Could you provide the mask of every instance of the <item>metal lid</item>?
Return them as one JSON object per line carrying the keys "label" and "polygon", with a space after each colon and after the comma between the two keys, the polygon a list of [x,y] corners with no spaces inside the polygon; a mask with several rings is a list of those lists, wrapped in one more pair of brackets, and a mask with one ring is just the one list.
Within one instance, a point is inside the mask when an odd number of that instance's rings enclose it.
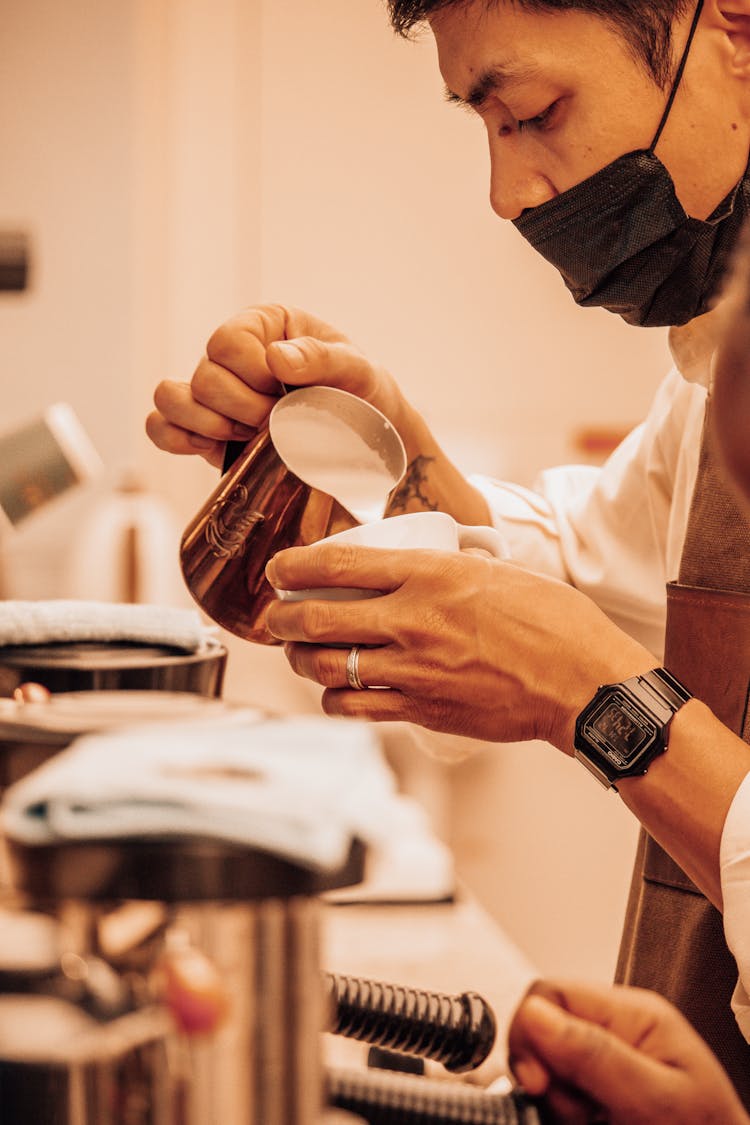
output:
{"label": "metal lid", "polygon": [[42,702],[17,703],[11,700],[0,700],[0,742],[31,743],[63,746],[79,735],[119,726],[162,721],[188,721],[199,718],[208,718],[227,712],[232,706],[221,700],[181,691],[139,690],[121,690],[107,691],[84,691],[59,693]]}
{"label": "metal lid", "polygon": [[70,841],[56,845],[26,846],[7,840],[9,873],[12,886],[37,903],[73,898],[99,902],[134,899],[170,902],[235,901],[314,895],[362,881],[364,874],[365,845],[355,837],[344,864],[339,869],[322,871],[306,868],[269,853],[201,837],[174,840],[134,839]]}
{"label": "metal lid", "polygon": [[227,657],[227,647],[210,637],[197,650],[188,652],[169,645],[123,641],[82,641],[0,647],[0,696],[11,696],[23,682],[37,682],[53,693],[121,689],[179,691],[212,696],[220,696]]}
{"label": "metal lid", "polygon": [[142,644],[129,641],[95,642],[59,642],[36,645],[0,646],[0,664],[9,667],[33,670],[52,668],[61,668],[92,671],[106,669],[143,668],[158,667],[168,664],[194,664],[217,659],[225,652],[224,647],[213,639],[193,653],[170,645]]}

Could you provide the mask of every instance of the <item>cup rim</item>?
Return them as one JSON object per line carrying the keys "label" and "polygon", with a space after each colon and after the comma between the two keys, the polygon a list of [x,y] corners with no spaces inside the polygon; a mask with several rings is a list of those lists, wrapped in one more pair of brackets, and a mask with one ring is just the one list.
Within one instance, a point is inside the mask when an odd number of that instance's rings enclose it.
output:
{"label": "cup rim", "polygon": [[400,440],[400,436],[391,422],[378,407],[357,395],[338,387],[330,386],[326,384],[310,384],[299,386],[288,386],[287,393],[279,397],[269,413],[269,418],[278,411],[288,407],[290,402],[297,396],[306,397],[329,397],[337,398],[342,397],[355,401],[377,415],[391,428]]}

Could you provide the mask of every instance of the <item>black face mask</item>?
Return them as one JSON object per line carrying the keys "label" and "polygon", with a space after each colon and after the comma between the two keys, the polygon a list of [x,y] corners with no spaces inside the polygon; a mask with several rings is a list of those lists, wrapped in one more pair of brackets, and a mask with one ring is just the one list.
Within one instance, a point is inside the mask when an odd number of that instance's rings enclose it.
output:
{"label": "black face mask", "polygon": [[654,152],[669,115],[682,75],[703,5],[699,0],[691,29],[662,119],[650,148],[625,154],[586,180],[545,203],[523,212],[513,224],[534,248],[557,268],[578,305],[603,308],[618,314],[629,324],[648,327],[681,325],[707,310],[718,289],[740,230],[750,210],[750,169],[706,221],[690,218],[676,197],[673,179]]}

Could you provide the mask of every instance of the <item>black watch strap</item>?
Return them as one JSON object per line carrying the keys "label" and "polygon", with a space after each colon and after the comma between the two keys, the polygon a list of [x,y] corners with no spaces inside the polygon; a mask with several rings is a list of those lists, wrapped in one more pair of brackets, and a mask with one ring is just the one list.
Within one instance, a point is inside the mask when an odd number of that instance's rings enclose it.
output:
{"label": "black watch strap", "polygon": [[657,668],[639,676],[633,677],[633,681],[626,681],[628,684],[636,680],[654,700],[654,705],[668,708],[665,721],[669,720],[683,704],[693,697],[685,686],[665,668]]}

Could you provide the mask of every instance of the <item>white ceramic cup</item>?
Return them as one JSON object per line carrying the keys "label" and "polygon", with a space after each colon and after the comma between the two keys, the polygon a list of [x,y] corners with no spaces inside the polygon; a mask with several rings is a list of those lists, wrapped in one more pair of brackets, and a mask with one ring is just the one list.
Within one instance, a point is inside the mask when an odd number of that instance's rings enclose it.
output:
{"label": "white ceramic cup", "polygon": [[[436,511],[408,513],[353,527],[320,540],[321,543],[342,543],[391,549],[426,549],[448,551],[475,550],[497,558],[507,557],[498,531],[489,527],[460,525],[448,514]],[[380,595],[378,590],[334,586],[299,590],[275,590],[280,600],[291,601],[318,599],[338,601],[371,598]]]}

